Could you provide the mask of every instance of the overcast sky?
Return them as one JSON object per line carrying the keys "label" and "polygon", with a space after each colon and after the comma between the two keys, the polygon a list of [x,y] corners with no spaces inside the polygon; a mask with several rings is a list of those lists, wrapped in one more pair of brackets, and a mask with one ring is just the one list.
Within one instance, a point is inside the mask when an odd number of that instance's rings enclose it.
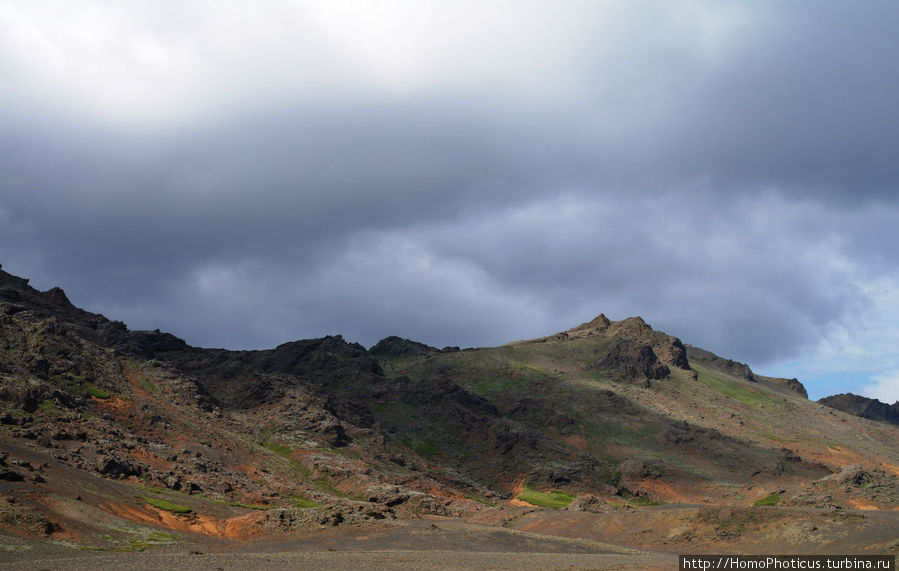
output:
{"label": "overcast sky", "polygon": [[899,5],[890,1],[468,1],[168,2],[0,0],[0,264],[42,290],[61,285],[75,304],[140,329],[165,329],[196,345],[248,349],[337,333],[368,346],[391,333],[435,345],[486,346],[563,331],[603,312],[614,320],[639,314],[656,328],[772,375],[800,377],[814,398],[847,390],[893,402],[899,397]]}

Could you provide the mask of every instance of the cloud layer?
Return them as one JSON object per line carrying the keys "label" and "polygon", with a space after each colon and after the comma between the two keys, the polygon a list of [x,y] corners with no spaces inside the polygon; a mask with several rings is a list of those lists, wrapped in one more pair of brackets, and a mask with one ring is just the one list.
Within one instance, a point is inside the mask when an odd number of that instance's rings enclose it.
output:
{"label": "cloud layer", "polygon": [[297,338],[339,333],[368,345],[393,333],[438,345],[490,345],[565,329],[603,312],[614,318],[640,314],[656,327],[760,369],[803,378],[826,388],[895,395],[896,286],[899,282],[897,172],[899,76],[894,61],[899,5],[872,1],[862,7],[836,2],[400,2],[220,4],[194,1],[175,4],[37,2],[0,8],[0,263],[45,288],[61,284],[76,303],[126,321],[133,328],[163,328],[201,345],[259,349]]}

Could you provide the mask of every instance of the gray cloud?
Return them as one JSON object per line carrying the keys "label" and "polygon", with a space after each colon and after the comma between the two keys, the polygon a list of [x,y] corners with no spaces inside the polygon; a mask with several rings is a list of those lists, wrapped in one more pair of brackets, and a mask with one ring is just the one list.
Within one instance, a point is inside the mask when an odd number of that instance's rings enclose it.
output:
{"label": "gray cloud", "polygon": [[[894,251],[899,206],[896,202],[899,80],[894,60],[899,9],[894,3],[758,2],[733,5],[698,2],[505,3],[386,7],[371,15],[316,4],[274,3],[266,9],[211,9],[199,2],[177,9],[127,10],[103,3],[90,4],[91,22],[51,1],[33,10],[0,11],[11,24],[0,44],[0,66],[8,86],[0,95],[0,262],[44,288],[62,284],[75,302],[138,327],[168,329],[194,343],[238,348],[271,346],[289,339],[337,332],[367,344],[394,333],[439,345],[491,345],[568,328],[603,311],[616,319],[640,313],[655,326],[728,356],[762,364],[802,357],[859,313],[881,309],[885,296],[870,293],[899,276]],[[899,363],[882,360],[871,371],[899,370]]]}

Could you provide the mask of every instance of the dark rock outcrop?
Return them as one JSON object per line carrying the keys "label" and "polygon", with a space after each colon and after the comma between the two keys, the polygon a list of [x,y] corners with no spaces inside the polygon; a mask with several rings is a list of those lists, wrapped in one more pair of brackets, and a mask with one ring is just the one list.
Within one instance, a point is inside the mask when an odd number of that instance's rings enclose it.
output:
{"label": "dark rock outcrop", "polygon": [[774,384],[777,384],[782,386],[793,392],[797,393],[805,398],[808,398],[808,394],[806,389],[802,383],[796,378],[779,378],[763,377],[764,380]]}
{"label": "dark rock outcrop", "polygon": [[597,361],[595,365],[597,369],[610,371],[614,380],[633,383],[648,388],[650,380],[662,379],[670,375],[670,369],[665,365],[661,363],[650,345],[631,340],[620,340],[612,343],[605,355]]}
{"label": "dark rock outcrop", "polygon": [[795,378],[789,379],[763,376],[753,372],[747,364],[723,358],[709,351],[690,345],[686,345],[686,352],[691,362],[713,369],[745,381],[764,384],[779,391],[785,390],[800,395],[804,398],[808,398],[807,391],[801,382]]}
{"label": "dark rock outcrop", "polygon": [[415,356],[441,351],[438,349],[425,344],[396,336],[389,336],[381,340],[369,349],[369,353],[376,356]]}
{"label": "dark rock outcrop", "polygon": [[899,425],[899,402],[890,405],[879,400],[860,396],[850,393],[829,396],[821,399],[818,402],[829,407],[863,418]]}
{"label": "dark rock outcrop", "polygon": [[691,370],[686,349],[683,343],[677,338],[655,330],[640,317],[632,317],[619,321],[611,321],[603,313],[591,321],[546,339],[563,340],[595,337],[638,342],[649,346],[653,351],[657,359],[666,365],[685,370]]}
{"label": "dark rock outcrop", "polygon": [[738,362],[731,359],[725,359],[711,352],[688,344],[686,347],[687,354],[689,359],[704,365],[710,366],[723,372],[728,374],[748,381],[755,382],[756,378],[749,366],[744,363]]}

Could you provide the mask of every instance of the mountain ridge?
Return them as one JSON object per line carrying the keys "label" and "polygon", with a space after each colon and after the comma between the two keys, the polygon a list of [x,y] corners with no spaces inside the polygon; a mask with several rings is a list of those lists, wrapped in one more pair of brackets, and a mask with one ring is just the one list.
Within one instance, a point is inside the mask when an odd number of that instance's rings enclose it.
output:
{"label": "mountain ridge", "polygon": [[899,401],[891,405],[883,402],[878,399],[869,398],[851,393],[844,393],[821,398],[817,402],[844,412],[872,420],[887,422],[899,426]]}
{"label": "mountain ridge", "polygon": [[[386,337],[368,349],[337,336],[292,341],[267,350],[235,351],[192,347],[174,335],[158,331],[131,331],[122,323],[74,307],[60,288],[38,292],[24,279],[0,271],[0,444],[0,491],[16,501],[0,509],[0,533],[20,533],[28,521],[27,537],[67,538],[81,545],[112,548],[125,538],[58,506],[74,500],[113,517],[199,537],[242,538],[344,525],[367,526],[425,516],[488,519],[559,490],[575,511],[604,512],[614,505],[677,504],[744,507],[774,491],[793,506],[863,505],[888,510],[899,504],[894,479],[899,467],[895,432],[808,401],[798,381],[757,376],[748,367],[691,347],[634,317],[614,322],[603,316],[555,335],[491,348],[440,349],[397,337]],[[848,464],[860,467],[841,489],[831,484]],[[183,506],[192,516],[170,516],[170,505]]]}

